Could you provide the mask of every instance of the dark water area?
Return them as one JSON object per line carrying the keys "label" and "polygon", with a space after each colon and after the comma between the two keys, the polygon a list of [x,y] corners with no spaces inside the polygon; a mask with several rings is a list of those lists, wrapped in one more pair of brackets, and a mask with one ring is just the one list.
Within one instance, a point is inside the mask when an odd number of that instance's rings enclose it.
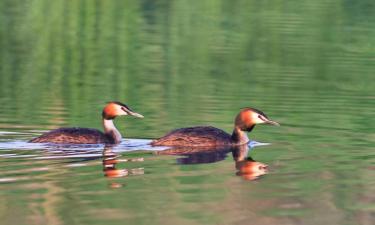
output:
{"label": "dark water area", "polygon": [[[82,1],[22,1],[0,0],[0,202],[0,224],[264,224],[373,224],[375,220],[375,37],[375,2],[367,0],[299,1]],[[249,135],[250,147],[223,149],[197,154],[163,154],[163,148],[152,148],[148,142],[175,128],[199,125],[211,125],[231,133],[235,116],[241,108],[250,106],[260,109],[282,126],[278,127],[258,125]],[[101,110],[107,101],[119,100],[146,117],[142,120],[129,117],[117,118],[115,123],[125,138],[119,146],[90,145],[78,146],[31,144],[26,142],[50,129],[74,126],[101,129]]]}

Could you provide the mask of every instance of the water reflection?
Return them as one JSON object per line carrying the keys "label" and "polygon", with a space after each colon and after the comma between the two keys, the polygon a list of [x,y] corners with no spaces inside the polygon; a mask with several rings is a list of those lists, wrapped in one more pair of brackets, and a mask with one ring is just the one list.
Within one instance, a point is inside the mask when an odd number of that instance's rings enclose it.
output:
{"label": "water reflection", "polygon": [[249,148],[247,145],[241,145],[243,146],[239,146],[232,150],[232,155],[235,162],[235,167],[237,171],[236,174],[246,180],[254,180],[268,173],[268,165],[265,164],[260,162],[255,161],[252,157],[248,156]]}
{"label": "water reflection", "polygon": [[103,151],[103,161],[102,159],[103,169],[104,175],[111,178],[128,176],[129,175],[129,171],[126,169],[117,169],[116,166],[120,160],[119,159],[119,155],[113,152],[112,148],[110,147],[105,147]]}
{"label": "water reflection", "polygon": [[[143,175],[144,173],[144,169],[142,168],[126,169],[127,168],[122,169],[116,167],[122,162],[140,162],[144,161],[144,158],[135,158],[129,159],[121,158],[121,156],[113,151],[113,146],[111,145],[107,145],[104,147],[103,154],[103,158],[102,162],[104,175],[105,176],[109,178],[115,178],[126,177],[130,175]],[[109,186],[112,188],[119,188],[123,186],[122,184],[113,179],[110,182]]]}
{"label": "water reflection", "polygon": [[[61,165],[64,167],[80,167],[95,166],[101,163],[103,172],[105,177],[109,178],[110,187],[122,187],[115,178],[127,177],[131,175],[140,175],[144,174],[144,168],[129,168],[129,166],[136,165],[140,162],[144,161],[144,157],[136,158],[128,158],[129,154],[124,155],[125,152],[143,151],[157,155],[173,155],[177,156],[176,160],[178,164],[190,165],[195,164],[204,164],[213,163],[225,160],[230,152],[235,163],[235,174],[247,180],[253,180],[268,173],[268,166],[248,156],[249,152],[257,146],[267,145],[267,143],[261,143],[253,141],[247,145],[228,147],[203,147],[197,148],[187,147],[171,148],[167,149],[158,147],[149,146],[150,140],[142,139],[125,139],[121,145],[101,145],[53,144],[33,144],[22,141],[0,142],[0,148],[4,153],[0,154],[0,158],[21,158],[33,160],[36,162],[43,162],[39,160],[61,160],[58,164],[54,161],[54,167]],[[18,149],[16,152],[5,151],[9,146]],[[128,162],[137,162],[131,165]],[[32,168],[38,170],[40,168]],[[41,168],[48,168],[44,166]]]}
{"label": "water reflection", "polygon": [[240,145],[242,146],[207,148],[201,148],[181,147],[168,149],[163,151],[157,152],[157,154],[178,155],[183,156],[177,159],[177,164],[197,164],[212,163],[224,160],[231,151],[233,158],[235,163],[236,175],[241,177],[246,180],[254,180],[268,173],[268,165],[254,160],[253,158],[248,156],[249,152],[252,148],[247,145]]}

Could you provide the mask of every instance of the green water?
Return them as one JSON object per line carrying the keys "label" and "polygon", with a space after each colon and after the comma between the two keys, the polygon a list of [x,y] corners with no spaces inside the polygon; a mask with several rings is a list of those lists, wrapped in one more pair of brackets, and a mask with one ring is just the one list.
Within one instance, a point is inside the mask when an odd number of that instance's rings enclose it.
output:
{"label": "green water", "polygon": [[[371,0],[353,1],[347,0],[237,1],[126,1],[0,0],[0,224],[276,224],[372,224],[375,220],[375,27],[375,3]],[[110,100],[122,101],[146,117],[142,120],[131,118],[119,118],[115,122],[125,138],[151,139],[157,137],[174,128],[195,125],[210,124],[231,133],[233,119],[240,108],[249,106],[261,109],[271,118],[281,123],[281,127],[257,126],[250,135],[250,139],[273,144],[252,149],[249,154],[254,160],[268,165],[268,173],[254,180],[236,173],[237,164],[230,153],[189,160],[148,151],[145,147],[129,146],[129,140],[114,149],[104,151],[102,146],[79,149],[48,146],[30,146],[26,141],[46,130],[63,126],[75,126],[101,128],[100,115],[103,105]],[[110,178],[110,170],[119,173],[116,178]]]}

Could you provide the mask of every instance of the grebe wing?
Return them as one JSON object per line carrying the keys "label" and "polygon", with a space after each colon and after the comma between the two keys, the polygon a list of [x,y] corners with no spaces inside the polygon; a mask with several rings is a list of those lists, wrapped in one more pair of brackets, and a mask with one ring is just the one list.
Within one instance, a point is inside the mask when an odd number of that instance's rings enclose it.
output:
{"label": "grebe wing", "polygon": [[74,128],[61,128],[53,130],[44,134],[39,137],[30,140],[30,142],[35,143],[51,143],[72,144],[91,144],[104,143],[108,142],[108,137],[102,132],[96,129],[86,128],[78,128],[72,127]]}
{"label": "grebe wing", "polygon": [[177,129],[172,131],[166,135],[152,142],[151,145],[156,146],[197,146],[195,147],[204,146],[208,146],[227,145],[231,144],[231,136],[225,132],[217,128],[208,126],[200,126],[198,127],[193,127],[183,128]]}

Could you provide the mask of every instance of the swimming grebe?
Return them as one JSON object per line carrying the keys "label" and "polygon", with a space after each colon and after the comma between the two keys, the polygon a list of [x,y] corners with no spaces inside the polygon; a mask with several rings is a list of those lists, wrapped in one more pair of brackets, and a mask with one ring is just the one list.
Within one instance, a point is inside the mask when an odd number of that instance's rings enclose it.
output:
{"label": "swimming grebe", "polygon": [[151,142],[151,146],[184,146],[199,147],[208,146],[239,145],[245,144],[249,142],[246,132],[250,132],[256,124],[268,124],[280,126],[277,122],[270,120],[264,113],[259,110],[252,108],[247,107],[241,110],[235,119],[235,123],[234,128],[232,135],[230,135],[222,130],[214,127],[208,126],[203,126],[184,128],[177,129],[158,139]]}
{"label": "swimming grebe", "polygon": [[102,114],[102,118],[104,130],[104,133],[96,129],[86,128],[61,128],[50,131],[38,137],[29,141],[35,143],[49,143],[72,144],[96,144],[100,143],[115,144],[120,143],[122,139],[120,132],[116,128],[112,120],[118,116],[129,115],[140,118],[143,118],[143,116],[133,111],[126,105],[122,103],[113,101],[107,104],[104,108]]}

